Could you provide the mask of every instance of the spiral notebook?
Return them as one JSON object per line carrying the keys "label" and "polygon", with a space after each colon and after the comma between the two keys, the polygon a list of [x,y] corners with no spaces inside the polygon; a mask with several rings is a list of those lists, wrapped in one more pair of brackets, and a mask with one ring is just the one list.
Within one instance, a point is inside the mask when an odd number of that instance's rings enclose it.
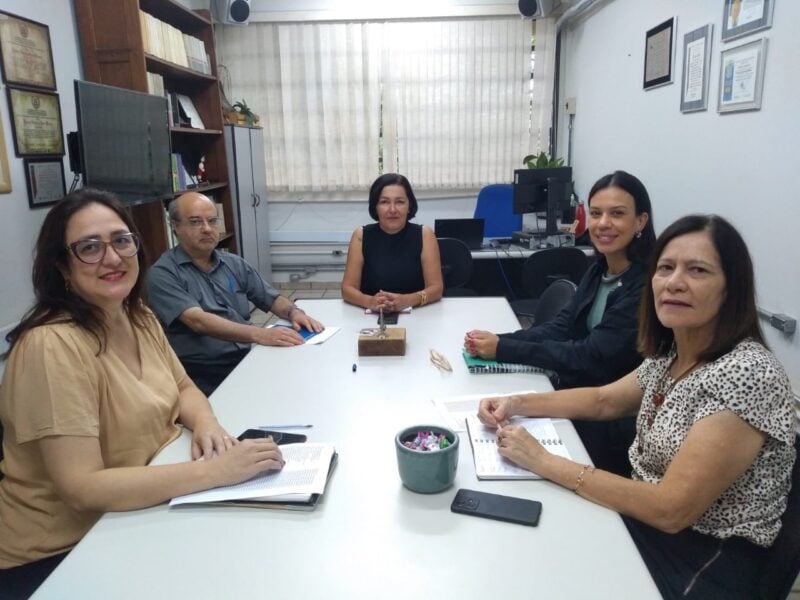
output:
{"label": "spiral notebook", "polygon": [[[497,449],[496,430],[485,426],[474,416],[468,416],[466,420],[467,430],[473,452],[476,474],[478,480],[510,480],[541,479],[542,477],[531,471],[520,467],[500,455]],[[523,427],[551,453],[565,458],[572,459],[566,447],[557,432],[551,418],[512,418],[511,424]]]}
{"label": "spiral notebook", "polygon": [[530,365],[511,363],[503,363],[471,356],[467,350],[462,348],[462,354],[466,363],[469,372],[475,374],[498,373],[537,373],[549,376],[551,371]]}

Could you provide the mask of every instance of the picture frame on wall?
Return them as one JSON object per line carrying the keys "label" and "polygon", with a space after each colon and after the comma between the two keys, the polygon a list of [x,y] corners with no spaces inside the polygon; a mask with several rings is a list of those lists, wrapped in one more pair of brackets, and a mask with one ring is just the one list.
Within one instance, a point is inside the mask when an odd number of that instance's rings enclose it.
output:
{"label": "picture frame on wall", "polygon": [[675,50],[675,36],[676,18],[672,17],[646,32],[643,89],[648,90],[673,83],[673,66]]}
{"label": "picture frame on wall", "polygon": [[8,13],[0,10],[0,53],[3,81],[7,84],[33,87],[50,90],[56,90],[53,57],[49,29],[47,25]]}
{"label": "picture frame on wall", "polygon": [[11,178],[7,154],[4,129],[2,119],[0,119],[0,194],[10,193],[12,190]]}
{"label": "picture frame on wall", "polygon": [[724,0],[722,24],[721,41],[726,42],[771,27],[775,0]]}
{"label": "picture frame on wall", "polygon": [[16,155],[20,157],[31,156],[64,155],[64,140],[58,94],[50,92],[7,86],[8,102]]}
{"label": "picture frame on wall", "polygon": [[718,105],[718,112],[722,113],[752,110],[759,110],[761,106],[766,59],[767,39],[762,38],[757,40],[724,50],[721,54]]}
{"label": "picture frame on wall", "polygon": [[708,24],[683,35],[683,64],[680,111],[684,113],[698,111],[707,110],[708,102],[708,87],[712,40],[713,24]]}
{"label": "picture frame on wall", "polygon": [[35,158],[23,160],[28,194],[28,202],[31,209],[52,205],[66,195],[66,188],[63,161],[59,158]]}

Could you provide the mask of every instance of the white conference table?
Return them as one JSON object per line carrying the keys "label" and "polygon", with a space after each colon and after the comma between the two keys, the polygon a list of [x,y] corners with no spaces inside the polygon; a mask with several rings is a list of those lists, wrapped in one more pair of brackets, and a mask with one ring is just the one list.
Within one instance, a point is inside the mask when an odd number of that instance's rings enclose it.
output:
{"label": "white conference table", "polygon": [[[399,318],[409,337],[405,357],[357,357],[357,331],[374,325],[375,317],[335,299],[298,301],[308,313],[342,330],[322,345],[287,348],[256,347],[210,398],[221,421],[233,435],[253,426],[287,423],[310,423],[309,440],[333,442],[340,456],[322,501],[313,513],[226,507],[158,507],[104,516],[36,593],[35,599],[60,598],[102,599],[266,597],[289,598],[451,598],[640,599],[661,597],[619,516],[548,481],[477,481],[469,443],[462,435],[456,485],[440,494],[422,495],[405,489],[398,478],[393,438],[405,426],[443,422],[431,397],[550,388],[547,380],[538,374],[469,375],[459,354],[464,332],[472,327],[505,332],[518,324],[505,298],[448,298]],[[450,513],[449,506],[458,488],[462,487],[535,499],[543,503],[540,524],[533,528]],[[153,463],[177,462],[188,458],[190,437],[187,432],[164,450]],[[556,426],[574,458],[585,462],[587,456],[570,422],[558,421]],[[440,372],[429,361],[429,348],[435,348],[451,360],[453,373]]]}

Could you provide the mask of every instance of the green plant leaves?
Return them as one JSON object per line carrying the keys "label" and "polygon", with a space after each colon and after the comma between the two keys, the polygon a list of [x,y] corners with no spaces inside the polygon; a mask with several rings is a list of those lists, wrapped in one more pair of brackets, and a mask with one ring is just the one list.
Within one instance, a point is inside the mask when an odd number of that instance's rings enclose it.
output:
{"label": "green plant leaves", "polygon": [[564,158],[551,159],[544,151],[537,155],[529,155],[524,158],[522,162],[528,169],[562,167],[564,164]]}

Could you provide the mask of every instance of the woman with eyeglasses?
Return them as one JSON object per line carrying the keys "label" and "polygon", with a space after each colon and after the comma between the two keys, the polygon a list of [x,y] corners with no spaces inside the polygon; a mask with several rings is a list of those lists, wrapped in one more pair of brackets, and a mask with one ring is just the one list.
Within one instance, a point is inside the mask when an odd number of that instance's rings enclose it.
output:
{"label": "woman with eyeglasses", "polygon": [[[152,312],[144,305],[141,297],[146,265],[132,219],[112,194],[86,188],[63,199],[47,214],[37,241],[33,271],[36,304],[7,336],[9,347],[0,396],[0,418],[4,428],[2,472],[0,486],[0,598],[27,598],[105,511],[133,510],[157,504],[179,495],[244,481],[263,471],[282,468],[281,450],[270,440],[250,440],[238,443],[219,425],[205,397],[185,373]],[[180,434],[180,424],[193,430],[192,458],[204,460],[146,468],[157,452]]]}
{"label": "woman with eyeglasses", "polygon": [[[787,373],[766,346],[757,319],[753,265],[744,241],[732,225],[717,215],[695,215],[681,218],[666,229],[657,241],[640,312],[639,347],[646,358],[639,368],[607,386],[481,400],[479,418],[487,425],[498,428],[498,452],[513,462],[625,516],[626,525],[664,598],[728,599],[761,597],[759,577],[769,557],[767,550],[779,534],[789,492],[796,451],[794,403]],[[601,420],[636,414],[636,436],[629,450],[633,477],[623,477],[551,454],[523,429],[508,422],[513,415],[542,416]]]}

